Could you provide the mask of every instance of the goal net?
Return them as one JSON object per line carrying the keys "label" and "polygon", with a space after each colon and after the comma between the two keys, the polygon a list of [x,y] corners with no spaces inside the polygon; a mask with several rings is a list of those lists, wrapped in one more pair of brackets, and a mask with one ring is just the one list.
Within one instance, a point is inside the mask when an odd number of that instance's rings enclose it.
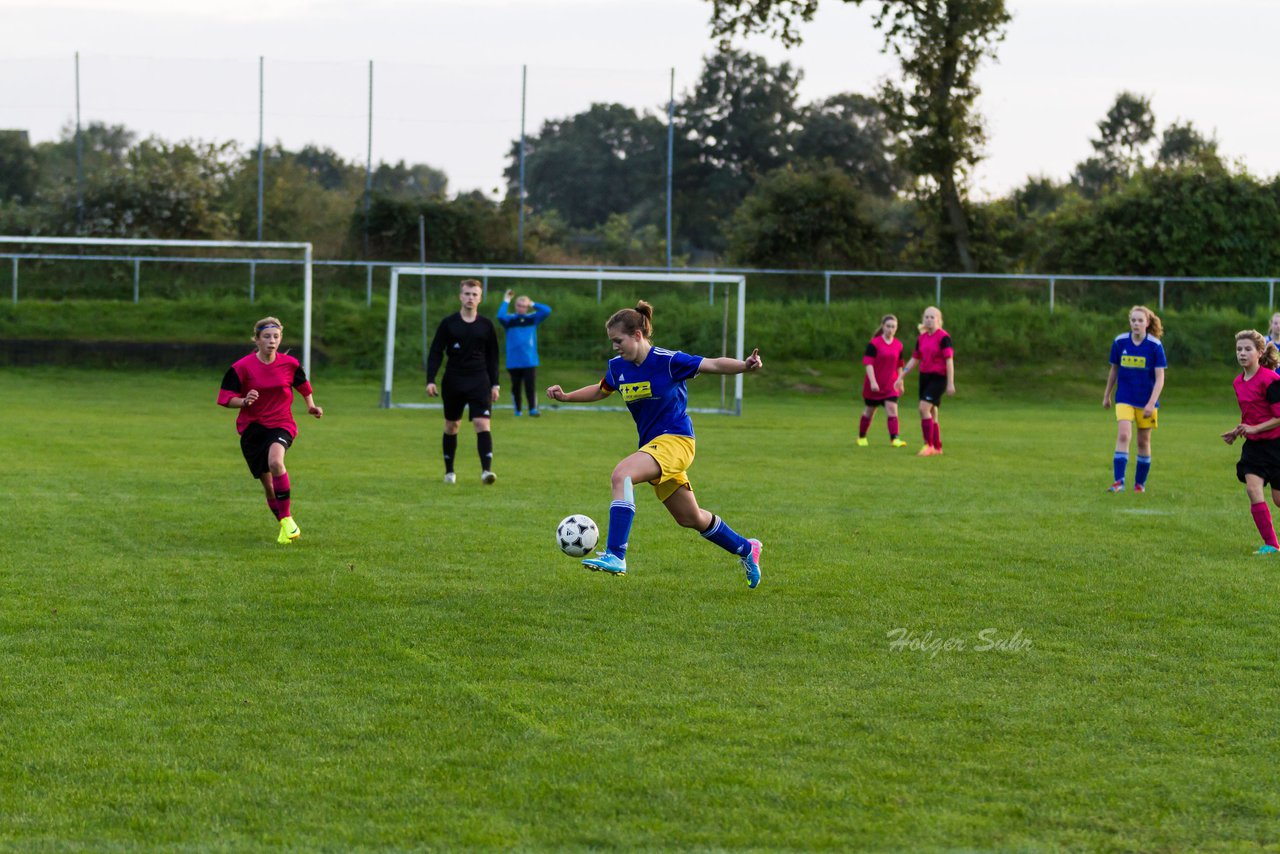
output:
{"label": "goal net", "polygon": [[[11,301],[16,305],[22,300],[85,298],[127,299],[131,289],[133,303],[138,303],[141,294],[160,290],[156,280],[155,270],[181,266],[230,267],[249,268],[249,301],[253,301],[254,274],[258,264],[278,264],[281,253],[294,256],[286,264],[303,266],[301,286],[302,364],[309,378],[312,374],[313,250],[310,242],[224,241],[203,240],[17,236],[0,234],[0,258],[11,263]],[[247,329],[253,318],[244,320],[241,326]]]}
{"label": "goal net", "polygon": [[[458,310],[458,283],[464,279],[478,279],[485,288],[479,311],[498,325],[503,394],[499,408],[512,406],[505,369],[505,340],[496,318],[504,293],[511,290],[553,310],[538,332],[539,369],[537,394],[553,383],[571,389],[597,381],[613,353],[603,327],[610,315],[643,299],[654,305],[654,345],[704,356],[732,355],[744,359],[746,282],[744,276],[693,271],[673,272],[611,270],[445,266],[399,266],[391,268],[384,376],[381,404],[383,408],[439,408],[440,404],[426,402],[424,368],[431,337],[442,318]],[[689,384],[689,411],[741,415],[744,379],[739,375]],[[544,398],[537,403],[541,409],[622,410],[621,406],[562,407]],[[415,391],[392,394],[407,383]]]}

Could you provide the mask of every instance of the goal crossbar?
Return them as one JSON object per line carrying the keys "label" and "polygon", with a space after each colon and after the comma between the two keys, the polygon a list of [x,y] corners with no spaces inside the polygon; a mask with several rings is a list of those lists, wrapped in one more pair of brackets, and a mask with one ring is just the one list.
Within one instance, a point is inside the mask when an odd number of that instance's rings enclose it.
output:
{"label": "goal crossbar", "polygon": [[185,239],[100,238],[82,237],[51,237],[0,235],[0,244],[6,244],[144,247],[254,249],[299,251],[303,252],[304,278],[303,355],[302,363],[305,372],[310,379],[312,373],[311,358],[313,277],[313,248],[310,242],[225,241]]}
{"label": "goal crossbar", "polygon": [[[745,299],[746,277],[741,274],[684,272],[639,272],[587,270],[579,268],[495,268],[462,266],[433,266],[408,265],[391,267],[386,346],[384,384],[380,407],[405,406],[391,401],[394,366],[394,349],[400,275],[484,279],[488,278],[606,281],[696,283],[737,285],[735,357],[743,360],[745,343]],[[734,377],[734,414],[742,414],[743,376],[739,374]]]}

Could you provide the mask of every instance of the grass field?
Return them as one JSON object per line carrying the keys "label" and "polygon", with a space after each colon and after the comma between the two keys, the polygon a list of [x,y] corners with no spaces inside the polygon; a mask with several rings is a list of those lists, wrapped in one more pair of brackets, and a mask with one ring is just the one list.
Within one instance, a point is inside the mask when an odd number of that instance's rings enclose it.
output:
{"label": "grass field", "polygon": [[586,572],[553,547],[554,523],[572,511],[606,520],[609,469],[636,439],[626,414],[547,411],[541,420],[495,417],[497,486],[481,487],[473,445],[463,433],[457,487],[440,483],[439,412],[377,410],[377,382],[316,379],[324,421],[306,420],[289,460],[300,543],[275,546],[276,527],[238,452],[231,413],[213,406],[219,376],[36,370],[0,372],[0,484],[0,848],[28,850],[177,849],[687,849],[1103,851],[1280,850],[1280,792],[1275,778],[1280,729],[1280,562],[1250,556],[1258,544],[1230,449],[1215,439],[1236,417],[1228,371],[1190,384],[1171,377],[1147,495],[1106,495],[1115,422],[1098,405],[1102,382],[965,384],[942,410],[946,457],[918,460],[918,422],[904,411],[905,450],[888,448],[881,414],[866,450],[852,447],[853,405],[847,395],[796,392],[775,376],[749,377],[745,417],[701,416],[692,478],[701,503],[765,545],[762,586],[750,592],[735,559],[672,523],[646,489],[640,490],[626,578]]}

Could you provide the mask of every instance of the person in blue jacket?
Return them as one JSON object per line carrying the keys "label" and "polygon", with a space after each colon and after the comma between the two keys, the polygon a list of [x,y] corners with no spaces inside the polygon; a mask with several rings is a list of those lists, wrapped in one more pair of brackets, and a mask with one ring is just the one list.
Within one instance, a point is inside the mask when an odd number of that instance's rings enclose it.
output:
{"label": "person in blue jacket", "polygon": [[[539,416],[535,391],[536,369],[539,363],[537,347],[537,328],[551,313],[552,309],[545,304],[535,303],[526,294],[516,297],[514,290],[509,289],[505,293],[497,315],[498,322],[506,329],[506,364],[512,383],[512,392],[515,416],[522,414],[521,397],[522,388],[527,399],[531,418]],[[508,310],[514,300],[514,313]]]}

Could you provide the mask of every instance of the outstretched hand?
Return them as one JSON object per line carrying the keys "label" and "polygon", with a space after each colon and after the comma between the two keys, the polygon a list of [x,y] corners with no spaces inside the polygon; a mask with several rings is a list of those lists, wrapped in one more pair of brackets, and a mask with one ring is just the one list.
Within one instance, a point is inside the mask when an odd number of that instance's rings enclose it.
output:
{"label": "outstretched hand", "polygon": [[546,388],[546,393],[549,398],[556,401],[564,402],[566,399],[566,394],[560,385],[554,385]]}
{"label": "outstretched hand", "polygon": [[758,348],[755,348],[745,361],[745,371],[749,372],[761,368],[763,363]]}

